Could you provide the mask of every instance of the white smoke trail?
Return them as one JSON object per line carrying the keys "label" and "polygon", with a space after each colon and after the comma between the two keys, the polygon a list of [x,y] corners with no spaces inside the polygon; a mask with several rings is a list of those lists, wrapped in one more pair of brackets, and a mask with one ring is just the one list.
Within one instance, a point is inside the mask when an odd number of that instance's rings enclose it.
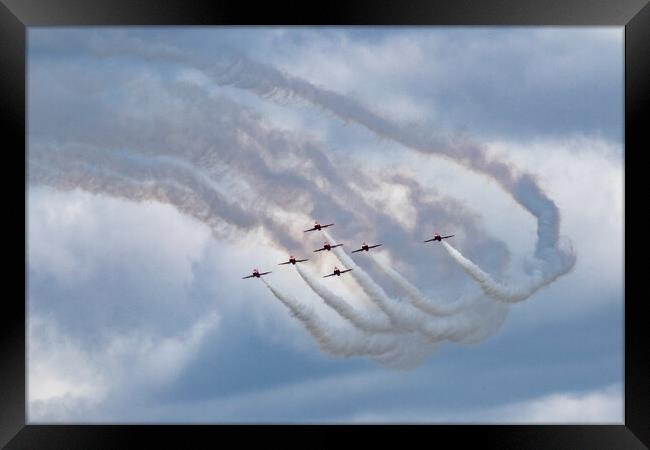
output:
{"label": "white smoke trail", "polygon": [[360,311],[348,305],[345,301],[318,282],[304,270],[296,265],[299,274],[315,293],[323,299],[325,303],[358,328],[368,332],[381,333],[391,333],[395,341],[395,348],[381,355],[373,356],[375,360],[386,367],[407,369],[419,366],[437,350],[438,345],[429,339],[425,339],[421,334],[399,330],[392,325],[386,316],[367,311]]}
{"label": "white smoke trail", "polygon": [[431,341],[419,333],[407,333],[405,334],[400,334],[395,349],[378,356],[373,357],[374,360],[386,367],[397,369],[411,369],[419,366],[432,356],[439,346],[437,343]]}
{"label": "white smoke trail", "polygon": [[295,246],[299,242],[287,231],[286,226],[261,208],[251,208],[247,199],[239,198],[235,199],[225,193],[201,170],[177,158],[145,155],[130,151],[104,151],[87,145],[81,146],[71,145],[52,148],[36,146],[30,147],[30,165],[29,176],[30,182],[45,184],[61,190],[80,188],[90,192],[106,194],[140,202],[149,200],[172,205],[178,210],[206,224],[217,237],[221,238],[262,226],[285,247]]}
{"label": "white smoke trail", "polygon": [[298,318],[324,351],[337,356],[376,356],[385,354],[396,349],[396,341],[388,336],[364,333],[354,328],[348,328],[334,327],[320,318],[314,311],[312,307],[301,303],[270,285],[266,279],[260,278],[277,299],[281,302]]}
{"label": "white smoke trail", "polygon": [[[444,247],[452,257],[479,285],[486,294],[495,299],[509,303],[521,302],[529,297],[538,290],[549,284],[564,273],[561,269],[562,265],[558,264],[547,264],[545,273],[543,265],[537,264],[531,268],[528,278],[521,283],[516,285],[510,285],[496,281],[489,274],[484,271],[474,263],[462,255],[459,251],[449,244],[443,241],[442,243]],[[571,255],[571,252],[567,252],[566,255]]]}
{"label": "white smoke trail", "polygon": [[[407,329],[410,331],[416,331],[417,327],[412,320],[408,320],[399,310],[398,304],[392,299],[388,295],[372,278],[349,257],[341,247],[336,247],[331,250],[340,262],[347,268],[354,269],[349,273],[359,284],[359,285],[373,302],[388,316],[393,324]],[[337,241],[324,229],[322,231],[326,238],[331,244],[336,245]]]}
{"label": "white smoke trail", "polygon": [[[481,269],[450,246],[446,249],[488,295],[509,302],[522,300],[572,268],[576,260],[573,254],[559,248],[559,210],[529,175],[516,176],[510,166],[488,158],[477,146],[460,146],[421,137],[382,117],[354,100],[312,85],[306,81],[283,74],[272,68],[241,58],[209,66],[171,47],[158,47],[147,50],[146,46],[126,46],[123,52],[139,52],[149,58],[175,59],[211,74],[219,84],[230,85],[276,99],[284,93],[305,99],[347,121],[356,123],[381,136],[423,153],[435,153],[451,158],[466,167],[493,177],[516,201],[538,219],[536,254],[529,278],[522,283],[511,286],[497,282]],[[386,273],[409,295],[410,303],[393,299],[339,247],[332,251],[345,266],[354,269],[350,274],[386,316],[371,315],[352,307],[339,297],[327,292],[320,297],[341,316],[356,327],[335,327],[323,320],[309,307],[283,294],[263,280],[266,286],[304,325],[325,352],[342,356],[368,356],[385,365],[404,366],[421,362],[444,340],[466,343],[480,341],[499,328],[508,310],[508,304],[488,301],[482,296],[474,303],[469,299],[447,304],[428,299],[399,273]],[[69,185],[76,185],[95,192],[105,192],[137,199],[152,199],[173,204],[182,211],[205,222],[214,230],[224,214],[235,229],[247,229],[261,225],[267,227],[276,226],[275,232],[287,247],[295,242],[267,217],[260,217],[255,210],[218,193],[210,179],[194,171],[199,160],[192,160],[188,166],[171,165],[168,160],[155,162],[131,160],[125,165],[118,157],[106,154],[90,156],[84,162],[87,167],[71,179],[67,171],[70,167],[63,154],[57,154],[54,171],[47,172],[45,163],[36,171],[42,178]],[[245,172],[252,178],[256,178],[258,166]],[[102,168],[109,166],[108,172],[92,171],[93,164]],[[262,140],[257,141],[244,131],[247,139],[262,147]],[[49,163],[47,151],[35,158]],[[318,282],[313,286],[302,276],[318,295]],[[301,191],[294,184],[290,189]],[[216,154],[209,157],[220,161]]]}
{"label": "white smoke trail", "polygon": [[[425,138],[416,135],[372,111],[357,101],[331,91],[317,87],[306,81],[283,73],[271,67],[240,57],[232,64],[227,64],[227,71],[222,64],[207,68],[204,64],[197,67],[214,77],[219,84],[230,85],[252,91],[263,97],[285,93],[302,98],[331,112],[345,121],[356,123],[381,136],[392,140],[416,151],[428,154],[436,153],[449,158],[472,170],[488,175],[499,183],[520,205],[537,218],[537,239],[535,256],[546,270],[537,270],[544,275],[543,281],[533,275],[520,286],[514,286],[501,292],[516,294],[532,293],[537,291],[530,286],[546,285],[571,270],[575,263],[574,255],[559,248],[559,235],[560,213],[554,202],[550,200],[529,174],[515,175],[514,171],[508,164],[488,158],[484,151],[475,145],[457,145],[437,139]],[[518,302],[523,300],[520,295],[514,295]]]}
{"label": "white smoke trail", "polygon": [[380,270],[402,288],[410,299],[413,306],[433,316],[446,316],[458,314],[465,314],[471,316],[474,324],[474,330],[457,334],[455,340],[460,343],[467,344],[480,342],[497,331],[506,318],[508,309],[498,305],[481,303],[482,296],[469,293],[463,295],[451,303],[444,302],[440,300],[431,300],[423,295],[416,286],[412,284],[397,271],[390,266],[386,265],[377,258],[371,255],[371,259]]}
{"label": "white smoke trail", "polygon": [[352,328],[333,327],[321,319],[314,312],[312,308],[299,302],[270,285],[266,279],[260,278],[277,299],[287,307],[303,324],[324,351],[337,356],[368,356],[383,366],[398,369],[408,369],[421,365],[436,350],[437,346],[424,342],[417,336],[407,334],[398,336],[386,334],[371,334]]}
{"label": "white smoke trail", "polygon": [[367,311],[360,311],[351,305],[317,281],[305,270],[298,266],[295,267],[302,278],[317,295],[322,298],[325,303],[340,314],[343,317],[359,328],[365,331],[382,333],[391,332],[395,332],[395,329],[385,315],[373,314]]}
{"label": "white smoke trail", "polygon": [[[100,156],[90,149],[71,148],[48,152],[42,149],[32,152],[32,163],[30,167],[30,178],[62,188],[80,187],[93,192],[107,193],[139,201],[149,199],[171,204],[207,224],[216,232],[221,221],[219,213],[224,211],[223,206],[227,204],[229,208],[239,207],[237,203],[227,200],[206,176],[192,166],[169,158],[146,157],[126,152],[103,152]],[[429,354],[435,347],[428,343],[418,345],[418,350],[408,348],[407,341],[414,345],[418,338],[411,336],[401,337],[390,352],[382,354],[380,364],[413,364],[420,359],[414,354]],[[374,342],[359,344],[358,337],[348,337],[341,339],[330,337],[328,351],[341,355],[357,352],[361,354],[384,350],[388,344],[382,341],[378,350]],[[389,332],[386,320],[373,314],[372,319],[356,323],[376,331]],[[231,216],[240,218],[232,224],[239,226],[252,224],[256,221],[244,209],[239,209],[237,214]],[[329,329],[315,327],[314,323],[310,322],[310,330],[320,344]],[[409,330],[395,329],[394,332],[408,335]],[[350,315],[360,311],[348,310],[348,318],[359,317]],[[383,291],[377,286],[378,292]]]}
{"label": "white smoke trail", "polygon": [[479,300],[479,296],[468,294],[462,296],[453,302],[448,303],[438,299],[434,300],[427,297],[415,286],[411,283],[400,273],[392,267],[386,264],[371,254],[370,259],[380,271],[394,282],[404,291],[411,301],[414,306],[429,314],[436,316],[443,316],[455,314],[473,306]]}
{"label": "white smoke trail", "polygon": [[[472,335],[480,332],[480,328],[495,330],[495,323],[502,323],[505,312],[503,307],[495,307],[490,304],[484,304],[481,310],[468,310],[463,314],[435,317],[431,317],[414,307],[410,303],[400,302],[390,298],[386,292],[360,267],[349,257],[341,247],[337,247],[332,250],[341,263],[352,270],[351,274],[374,303],[389,316],[396,329],[421,333],[431,342],[439,342],[447,339],[458,342],[464,342]],[[322,231],[331,244],[337,243],[326,230]]]}
{"label": "white smoke trail", "polygon": [[[135,54],[144,58],[171,60],[201,70],[221,85],[228,85],[250,91],[264,98],[278,99],[280,95],[301,98],[332,113],[346,122],[353,122],[385,138],[392,140],[416,151],[427,154],[436,154],[446,157],[474,171],[487,175],[499,183],[514,199],[537,219],[537,239],[535,256],[545,266],[555,264],[547,276],[549,282],[570,271],[575,263],[575,258],[558,247],[560,217],[558,207],[546,195],[533,178],[529,174],[516,175],[512,167],[505,163],[488,157],[482,149],[471,143],[454,143],[448,140],[419,135],[374,112],[356,100],[314,85],[307,81],[284,73],[272,67],[249,59],[241,55],[225,54],[207,64],[199,58],[172,46],[164,45],[152,45],[136,38],[122,38],[109,43],[95,42],[93,52],[104,57],[117,54]],[[534,278],[524,284],[539,284]],[[531,290],[522,288],[522,292]]]}

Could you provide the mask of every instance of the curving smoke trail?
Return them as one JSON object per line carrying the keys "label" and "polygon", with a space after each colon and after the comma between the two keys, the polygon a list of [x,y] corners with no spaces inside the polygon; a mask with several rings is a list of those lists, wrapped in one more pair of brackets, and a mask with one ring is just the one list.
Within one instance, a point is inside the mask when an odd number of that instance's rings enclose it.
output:
{"label": "curving smoke trail", "polygon": [[[314,85],[306,80],[286,74],[273,67],[250,59],[240,54],[224,53],[217,60],[207,63],[189,53],[168,45],[150,45],[139,39],[122,38],[107,45],[95,42],[93,51],[104,56],[119,54],[135,54],[148,59],[172,60],[201,70],[221,85],[227,85],[250,91],[264,98],[278,99],[282,96],[303,99],[332,113],[346,122],[355,123],[381,136],[424,154],[437,154],[448,158],[476,172],[484,174],[495,180],[512,198],[537,219],[537,241],[534,255],[546,282],[551,282],[572,269],[576,260],[575,255],[559,247],[560,214],[556,204],[548,197],[530,174],[516,174],[514,169],[504,162],[489,158],[485,151],[475,144],[467,141],[456,141],[418,134],[380,115],[354,99]],[[541,282],[533,277],[519,288],[512,288],[527,293],[529,285],[537,285]]]}
{"label": "curving smoke trail", "polygon": [[386,315],[373,314],[367,311],[360,311],[332,292],[319,282],[312,277],[307,271],[298,266],[295,267],[302,278],[309,286],[324,302],[338,313],[357,327],[365,331],[382,333],[391,332],[395,333],[395,329]]}
{"label": "curving smoke trail", "polygon": [[[193,166],[171,157],[155,157],[124,151],[98,152],[95,148],[59,147],[55,152],[35,147],[31,153],[30,179],[34,182],[40,182],[62,189],[81,187],[91,192],[105,193],[138,201],[153,200],[174,205],[181,211],[209,225],[217,236],[221,236],[223,218],[236,229],[249,227],[260,223],[241,204],[228,199],[208,177]],[[376,349],[373,343],[357,342],[358,335],[349,336],[342,342],[331,337],[326,341],[328,334],[323,334],[325,329],[310,322],[308,328],[321,344],[329,343],[328,351],[344,355],[353,352],[373,354]],[[320,290],[330,306],[338,306],[339,313],[369,331],[390,332],[389,323],[383,316],[367,315],[349,308],[345,309],[345,302],[340,300],[337,305],[335,297]],[[358,268],[360,274],[366,278],[365,289],[372,295],[378,295],[389,301],[386,293],[363,272]],[[416,322],[410,321],[408,325],[392,331],[399,333],[407,333],[417,330]],[[441,335],[429,333],[429,342]],[[389,343],[380,342],[379,350],[384,350]],[[394,360],[384,355],[383,364]],[[404,353],[396,348],[392,350],[396,355]],[[402,338],[400,345],[405,345]]]}
{"label": "curving smoke trail", "polygon": [[29,178],[32,183],[43,184],[62,190],[80,188],[93,193],[101,193],[136,201],[154,201],[168,204],[207,225],[217,237],[240,233],[262,225],[284,246],[295,246],[299,242],[275,219],[259,213],[255,214],[241,202],[234,201],[216,188],[214,183],[197,168],[170,157],[153,157],[125,151],[99,151],[89,146],[69,146],[53,149],[34,146],[30,149],[30,161]]}
{"label": "curving smoke trail", "polygon": [[[356,191],[349,180],[351,173],[345,166],[334,166],[326,151],[311,142],[270,128],[250,111],[224,99],[210,103],[205,91],[184,90],[173,97],[192,118],[178,126],[159,114],[153,119],[126,120],[102,129],[99,137],[85,135],[74,127],[58,132],[64,141],[76,142],[77,146],[57,147],[57,137],[45,136],[43,149],[30,141],[30,182],[44,183],[59,189],[79,188],[134,200],[168,203],[209,226],[215,236],[222,237],[262,228],[270,233],[272,242],[294,249],[303,245],[285,224],[290,220],[283,214],[318,215],[327,210],[349,232],[375,222],[382,223],[382,233],[402,239],[406,232],[393,217],[370,203],[359,191],[381,188],[381,183],[355,173]],[[573,267],[576,258],[571,249],[561,248],[559,237],[560,218],[558,209],[529,174],[517,175],[509,165],[489,158],[479,146],[419,135],[384,117],[355,100],[239,56],[220,56],[217,62],[208,64],[174,47],[131,42],[111,53],[134,54],[150,59],[173,61],[202,70],[219,84],[233,86],[273,100],[281,100],[282,96],[306,100],[348,122],[354,123],[417,152],[445,156],[470,169],[495,179],[518,203],[537,218],[537,242],[526,280],[512,285],[500,283],[444,241],[448,254],[478,283],[484,293],[500,301],[466,295],[451,303],[426,297],[400,273],[370,257],[375,266],[405,292],[409,301],[394,299],[340,248],[334,248],[334,253],[380,311],[368,311],[351,306],[297,266],[300,276],[323,301],[346,321],[345,327],[335,326],[320,318],[310,306],[297,301],[261,279],[267,287],[301,322],[325,352],[340,356],[366,356],[389,367],[410,367],[422,363],[445,340],[463,343],[478,342],[495,332],[505,320],[510,303],[523,300]],[[410,189],[412,206],[423,215],[436,217],[450,209],[448,205],[430,210],[415,181],[395,174],[386,174]],[[223,191],[219,182],[223,173],[231,173],[244,188]],[[456,218],[463,227],[470,221],[465,215]],[[325,229],[325,237],[336,243]]]}
{"label": "curving smoke trail", "polygon": [[329,306],[336,311],[339,315],[364,332],[382,334],[387,338],[392,338],[395,345],[394,349],[373,357],[376,361],[385,366],[395,368],[406,369],[416,367],[430,357],[437,349],[438,345],[420,334],[398,329],[393,326],[385,315],[379,315],[375,312],[361,311],[352,307],[317,281],[302,268],[295,266],[299,274],[315,293]]}
{"label": "curving smoke trail", "polygon": [[[127,152],[103,152],[100,156],[90,148],[81,149],[73,147],[50,152],[35,148],[31,155],[30,176],[32,181],[44,183],[62,189],[81,187],[91,192],[105,193],[138,201],[152,200],[173,205],[183,212],[210,226],[217,236],[223,236],[223,218],[237,229],[252,226],[258,221],[239,205],[220,194],[209,178],[193,167],[169,157],[145,157]],[[285,303],[293,306],[294,315],[304,322],[307,329],[327,352],[339,355],[382,355],[381,364],[392,364],[399,358],[404,359],[400,365],[413,360],[405,357],[415,351],[406,349],[406,341],[417,342],[417,337],[402,337],[397,343],[395,339],[376,340],[356,331],[346,332],[340,337],[338,332],[330,332],[325,323],[317,321],[296,303]],[[390,321],[384,316],[356,310],[318,283],[301,273],[310,286],[323,298],[328,305],[363,331],[407,334],[418,329],[414,322],[407,322],[408,326],[399,328],[392,327]],[[357,269],[365,280],[365,291],[390,301],[386,293],[363,272]]]}
{"label": "curving smoke trail", "polygon": [[395,350],[397,344],[395,340],[388,336],[364,333],[354,328],[346,327],[347,328],[334,327],[320,318],[311,307],[297,301],[290,296],[282,293],[277,289],[271,286],[265,278],[260,278],[277,299],[282,303],[300,320],[322,349],[331,354],[339,356],[373,356],[384,355],[388,352]]}
{"label": "curving smoke trail", "polygon": [[[538,280],[534,274],[520,286],[511,288],[519,294],[536,292],[529,287],[547,284],[571,270],[575,264],[576,258],[572,253],[559,247],[559,235],[560,215],[557,206],[543,191],[530,174],[517,175],[512,167],[503,162],[488,158],[485,152],[475,144],[453,142],[435,138],[418,136],[395,123],[381,116],[355,100],[332,91],[317,87],[306,81],[283,73],[276,69],[240,56],[230,64],[222,62],[211,67],[204,65],[198,67],[210,74],[220,84],[233,86],[252,91],[263,97],[276,97],[282,93],[302,98],[332,113],[347,122],[357,123],[380,136],[394,141],[422,153],[443,155],[474,171],[487,175],[493,179],[521,205],[537,219],[537,239],[535,253],[538,267],[532,271],[542,272],[543,280]],[[496,296],[500,290],[493,290]]]}
{"label": "curving smoke trail", "polygon": [[367,333],[354,328],[348,328],[334,327],[321,319],[314,313],[313,308],[299,302],[275,288],[263,278],[261,279],[274,296],[290,310],[293,316],[298,318],[323,350],[333,355],[346,357],[355,356],[368,356],[383,366],[400,369],[407,369],[415,367],[421,364],[436,350],[437,346],[424,342],[417,336]]}
{"label": "curving smoke trail", "polygon": [[[487,273],[471,261],[462,255],[459,251],[449,244],[443,241],[442,243],[444,247],[455,261],[477,282],[482,289],[484,293],[497,300],[509,303],[521,302],[529,297],[537,291],[557,279],[563,272],[557,268],[563,266],[555,264],[537,265],[531,269],[527,279],[521,283],[516,285],[510,285],[496,281]],[[572,252],[567,250],[565,257],[571,258]]]}
{"label": "curving smoke trail", "polygon": [[[387,293],[361,268],[349,257],[341,247],[337,247],[332,249],[332,251],[340,262],[347,268],[353,269],[349,274],[353,277],[368,296],[390,319],[394,326],[406,329],[409,331],[417,331],[418,328],[417,323],[411,316],[404,314],[401,310],[401,304],[399,304],[389,297]],[[325,230],[321,230],[329,243],[337,244],[337,241]]]}
{"label": "curving smoke trail", "polygon": [[464,295],[453,302],[449,303],[437,299],[433,300],[424,296],[424,294],[415,286],[411,283],[400,273],[392,267],[383,263],[380,259],[370,254],[370,259],[379,270],[399,286],[406,294],[414,306],[427,313],[436,316],[445,316],[458,313],[471,307],[479,300],[479,296],[475,295]]}
{"label": "curving smoke trail", "polygon": [[411,369],[419,366],[432,356],[438,348],[438,344],[427,339],[419,333],[408,333],[404,334],[400,334],[395,348],[389,351],[384,354],[373,357],[373,360],[386,367],[394,369]]}
{"label": "curving smoke trail", "polygon": [[[481,339],[496,331],[503,321],[507,312],[507,308],[497,305],[492,302],[482,304],[480,308],[469,309],[459,314],[436,317],[424,314],[418,309],[409,303],[402,302],[391,299],[385,291],[360,267],[349,257],[340,246],[332,249],[336,257],[345,267],[354,269],[350,273],[370,298],[390,319],[396,329],[405,331],[422,333],[430,342],[439,342],[447,339],[456,342],[475,342],[475,339]],[[325,230],[322,231],[330,243],[335,244],[336,240]]]}
{"label": "curving smoke trail", "polygon": [[[208,212],[212,228],[227,228],[217,220],[219,215],[234,230],[260,230],[282,249],[304,246],[305,242],[297,239],[296,224],[309,216],[330,214],[350,232],[359,232],[370,223],[381,224],[375,229],[387,242],[404,240],[409,235],[396,218],[367,199],[362,193],[367,189],[384,189],[390,181],[385,179],[374,179],[356,171],[353,176],[349,165],[333,164],[328,149],[300,135],[271,128],[252,111],[224,98],[208,98],[204,89],[172,83],[154,91],[154,97],[170,97],[189,112],[181,118],[152,111],[142,111],[138,117],[118,122],[103,121],[90,133],[81,126],[37,133],[41,118],[30,119],[30,127],[37,137],[30,138],[29,163],[41,164],[40,177],[30,171],[30,182],[43,183],[54,181],[51,186],[88,187],[95,192],[105,188],[107,195],[119,195],[119,187],[102,181],[104,168],[111,168],[112,175],[123,174],[152,192],[142,195],[156,201],[181,201],[177,192],[197,186],[196,193],[188,193],[191,215]],[[452,221],[469,231],[478,232],[474,218],[449,199],[438,196],[434,201],[414,197],[409,200],[418,211]],[[132,100],[138,104],[153,94],[148,92],[136,92]],[[505,243],[480,235],[505,253]],[[221,238],[228,238],[228,230],[220,230]],[[396,251],[399,256],[409,253],[405,248]],[[96,115],[103,115],[99,106]]]}

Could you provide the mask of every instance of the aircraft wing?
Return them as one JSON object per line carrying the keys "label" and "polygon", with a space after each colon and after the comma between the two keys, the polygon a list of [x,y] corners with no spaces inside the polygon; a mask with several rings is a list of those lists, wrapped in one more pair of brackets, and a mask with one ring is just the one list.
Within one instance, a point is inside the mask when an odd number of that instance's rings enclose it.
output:
{"label": "aircraft wing", "polygon": [[343,244],[338,244],[334,245],[331,245],[331,248],[339,247],[345,245]]}
{"label": "aircraft wing", "polygon": [[279,263],[278,265],[283,265],[290,264],[290,261],[286,261],[288,262]]}
{"label": "aircraft wing", "polygon": [[335,273],[330,274],[325,276],[323,276],[323,278],[330,277],[335,275]]}
{"label": "aircraft wing", "polygon": [[431,238],[433,239],[426,240],[423,242],[431,242],[435,240],[435,238]]}
{"label": "aircraft wing", "polygon": [[251,278],[255,276],[253,275],[248,275],[250,276],[246,276],[241,279],[244,279]]}
{"label": "aircraft wing", "polygon": [[260,276],[263,275],[269,274],[273,272],[269,271],[268,272],[264,272],[259,274]]}
{"label": "aircraft wing", "polygon": [[369,246],[369,249],[375,248],[380,246],[383,244],[376,244],[378,245]]}
{"label": "aircraft wing", "polygon": [[296,260],[296,262],[303,262],[308,261],[308,258],[304,259]]}
{"label": "aircraft wing", "polygon": [[317,252],[325,250],[325,248],[321,248],[319,249],[313,251],[316,252]]}
{"label": "aircraft wing", "polygon": [[321,228],[324,228],[329,227],[334,225],[334,223],[329,223],[331,224],[321,225]]}
{"label": "aircraft wing", "polygon": [[347,269],[339,272],[342,274],[350,271],[353,269]]}
{"label": "aircraft wing", "polygon": [[363,248],[358,249],[350,252],[352,253],[359,252],[363,250]]}
{"label": "aircraft wing", "polygon": [[456,235],[450,235],[446,236],[443,236],[442,239],[449,238],[454,236]]}
{"label": "aircraft wing", "polygon": [[306,232],[317,230],[316,229],[314,226],[313,228],[306,230],[303,231]]}

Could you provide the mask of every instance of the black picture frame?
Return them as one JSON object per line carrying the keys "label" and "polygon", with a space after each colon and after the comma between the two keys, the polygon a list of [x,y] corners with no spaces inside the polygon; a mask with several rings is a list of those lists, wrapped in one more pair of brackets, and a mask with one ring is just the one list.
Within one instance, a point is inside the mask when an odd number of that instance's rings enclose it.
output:
{"label": "black picture frame", "polygon": [[[5,142],[4,153],[8,177],[3,177],[4,192],[14,194],[6,197],[5,224],[5,263],[7,279],[17,285],[22,278],[26,297],[7,293],[2,302],[0,337],[0,445],[10,449],[59,448],[63,449],[120,448],[185,445],[205,439],[213,445],[230,442],[238,446],[252,443],[252,439],[282,438],[282,443],[310,444],[317,432],[319,445],[340,444],[342,436],[356,430],[382,440],[390,437],[400,442],[424,439],[430,444],[444,442],[462,447],[469,444],[500,448],[605,449],[646,448],[650,445],[650,358],[643,304],[648,301],[644,296],[633,296],[637,283],[631,259],[639,248],[625,250],[625,425],[497,425],[373,426],[371,431],[367,426],[309,426],[77,425],[31,425],[26,423],[26,348],[27,244],[25,222],[14,219],[21,214],[26,219],[27,184],[25,80],[27,27],[40,26],[151,25],[567,25],[616,25],[625,27],[625,193],[634,194],[634,171],[641,170],[640,154],[648,148],[642,117],[649,117],[650,89],[650,7],[647,0],[546,0],[437,1],[413,0],[406,2],[379,0],[359,0],[334,3],[287,2],[247,3],[231,1],[193,2],[174,0],[0,0],[0,118]],[[640,222],[629,219],[625,221],[625,235],[644,237]],[[25,173],[12,168],[20,165],[19,147],[24,148]],[[25,266],[20,269],[10,256],[25,257]],[[25,192],[17,192],[21,175],[25,181]],[[26,237],[22,248],[17,241],[20,235]]]}

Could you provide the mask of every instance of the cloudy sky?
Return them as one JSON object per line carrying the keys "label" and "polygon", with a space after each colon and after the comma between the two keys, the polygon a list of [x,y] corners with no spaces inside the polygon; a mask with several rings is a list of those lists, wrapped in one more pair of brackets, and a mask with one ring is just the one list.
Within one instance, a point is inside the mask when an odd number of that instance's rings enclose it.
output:
{"label": "cloudy sky", "polygon": [[[364,423],[387,422],[470,423],[623,423],[623,28],[354,27],[350,28],[149,28],[30,28],[28,35],[29,166],[28,203],[28,415],[31,422],[149,423]],[[321,232],[303,233],[316,220],[336,223],[329,234],[349,251],[365,241],[384,245],[371,253],[313,252],[327,238]],[[240,279],[254,268],[273,271],[265,281]],[[311,259],[301,267],[277,266],[291,254]],[[335,265],[355,267],[350,274],[321,280]],[[421,242],[436,232],[456,235],[445,244]]]}

